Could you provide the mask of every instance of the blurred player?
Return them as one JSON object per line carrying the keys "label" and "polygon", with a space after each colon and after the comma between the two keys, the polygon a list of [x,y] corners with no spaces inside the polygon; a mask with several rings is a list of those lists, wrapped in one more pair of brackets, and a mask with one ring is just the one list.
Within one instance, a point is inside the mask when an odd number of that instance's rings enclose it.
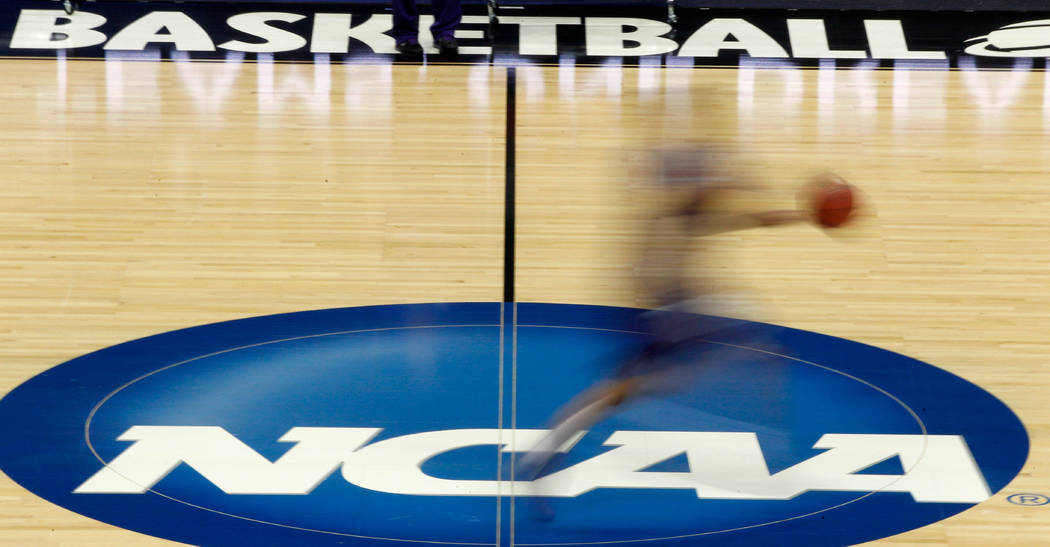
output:
{"label": "blurred player", "polygon": [[[719,314],[718,295],[692,288],[695,238],[756,227],[781,225],[806,221],[810,215],[800,210],[768,210],[752,212],[730,212],[718,205],[725,193],[754,189],[736,182],[731,175],[718,173],[717,166],[725,160],[715,148],[697,146],[665,149],[656,152],[653,173],[655,198],[645,221],[641,252],[635,269],[639,288],[655,311],[640,313],[634,330],[645,334],[641,350],[619,365],[614,376],[583,391],[558,410],[552,419],[551,432],[527,453],[519,462],[518,480],[535,480],[552,470],[559,448],[580,433],[606,418],[631,401],[643,397],[666,394],[685,388],[710,356],[710,345],[704,341],[713,337],[723,342],[746,339],[748,335],[739,322],[711,316]],[[540,493],[535,491],[535,518],[550,521],[555,515]]]}

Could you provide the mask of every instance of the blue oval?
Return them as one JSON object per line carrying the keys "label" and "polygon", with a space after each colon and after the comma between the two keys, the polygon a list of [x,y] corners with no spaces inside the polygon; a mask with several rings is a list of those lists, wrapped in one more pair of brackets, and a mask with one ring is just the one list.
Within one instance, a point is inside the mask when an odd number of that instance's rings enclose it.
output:
{"label": "blue oval", "polygon": [[[178,465],[143,494],[73,493],[78,487],[133,444],[117,438],[134,426],[220,427],[270,462],[278,460],[293,445],[276,441],[293,427],[381,429],[368,445],[412,434],[457,429],[541,429],[559,405],[606,373],[640,338],[629,330],[637,310],[578,305],[473,303],[384,306],[315,311],[246,319],[171,332],[111,347],[73,360],[30,379],[0,400],[0,423],[7,440],[0,449],[0,468],[19,484],[54,503],[93,518],[142,533],[193,544],[380,544],[424,542],[476,545],[522,544],[636,543],[738,545],[845,545],[882,538],[935,522],[971,507],[973,503],[916,502],[908,492],[810,490],[788,499],[710,499],[688,489],[603,488],[552,500],[559,518],[550,524],[529,519],[530,496],[507,485],[495,496],[407,495],[368,490],[347,482],[337,469],[305,494],[228,494],[189,465]],[[747,432],[756,434],[767,469],[774,474],[826,452],[813,446],[824,434],[961,436],[991,493],[1001,490],[1022,468],[1029,447],[1022,423],[1005,405],[977,386],[928,364],[855,342],[772,325],[746,323],[757,334],[745,347],[710,341],[718,357],[705,366],[701,380],[675,395],[637,403],[591,429],[566,457],[565,468],[611,450],[602,443],[616,431]],[[473,446],[440,453],[420,464],[424,474],[447,479],[485,481],[507,478],[512,459],[492,446]],[[901,476],[903,466],[893,458],[855,473]],[[688,472],[690,463],[675,457],[645,470],[654,473]]]}

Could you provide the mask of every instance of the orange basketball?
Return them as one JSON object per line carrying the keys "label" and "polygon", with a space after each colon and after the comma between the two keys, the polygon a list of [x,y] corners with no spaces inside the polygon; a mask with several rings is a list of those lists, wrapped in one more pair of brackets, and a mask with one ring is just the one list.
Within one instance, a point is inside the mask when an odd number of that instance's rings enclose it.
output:
{"label": "orange basketball", "polygon": [[817,179],[812,196],[812,207],[816,222],[822,226],[828,228],[838,227],[846,223],[850,218],[857,205],[855,193],[852,187],[837,175],[826,174]]}

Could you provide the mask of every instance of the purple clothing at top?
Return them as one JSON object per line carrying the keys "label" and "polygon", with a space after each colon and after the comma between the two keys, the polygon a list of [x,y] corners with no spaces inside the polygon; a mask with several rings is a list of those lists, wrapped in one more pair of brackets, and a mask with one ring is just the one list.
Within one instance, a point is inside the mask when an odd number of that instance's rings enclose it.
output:
{"label": "purple clothing at top", "polygon": [[[419,14],[415,0],[392,0],[393,14],[393,36],[397,42],[418,38]],[[462,14],[460,0],[432,0],[432,8],[434,13],[435,21],[430,30],[435,40],[443,36],[452,37],[454,31],[460,22]]]}

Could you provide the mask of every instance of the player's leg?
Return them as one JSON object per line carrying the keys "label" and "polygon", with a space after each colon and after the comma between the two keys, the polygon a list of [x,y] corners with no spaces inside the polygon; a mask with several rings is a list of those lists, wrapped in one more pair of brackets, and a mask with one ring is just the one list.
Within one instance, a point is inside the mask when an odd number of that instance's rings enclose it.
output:
{"label": "player's leg", "polygon": [[454,53],[459,50],[454,35],[454,31],[461,21],[462,15],[460,0],[433,0],[433,7],[435,20],[430,29],[434,38],[434,44],[444,53]]}
{"label": "player's leg", "polygon": [[422,54],[422,49],[418,43],[419,15],[415,0],[392,0],[393,22],[392,34],[398,51],[404,54]]}
{"label": "player's leg", "polygon": [[574,436],[608,417],[618,405],[622,404],[631,389],[627,381],[619,380],[600,384],[585,391],[574,398],[555,414],[554,424],[550,432],[527,453],[521,460],[519,477],[526,480],[532,480],[547,471],[554,456],[565,443]]}
{"label": "player's leg", "polygon": [[[559,449],[573,437],[605,419],[631,395],[630,383],[623,381],[613,381],[599,384],[575,397],[558,412],[554,427],[540,442],[521,458],[515,473],[517,480],[532,481],[545,474],[555,467],[558,461]],[[528,505],[535,520],[547,522],[553,521],[555,517],[554,507],[541,491],[534,491],[528,498]]]}

